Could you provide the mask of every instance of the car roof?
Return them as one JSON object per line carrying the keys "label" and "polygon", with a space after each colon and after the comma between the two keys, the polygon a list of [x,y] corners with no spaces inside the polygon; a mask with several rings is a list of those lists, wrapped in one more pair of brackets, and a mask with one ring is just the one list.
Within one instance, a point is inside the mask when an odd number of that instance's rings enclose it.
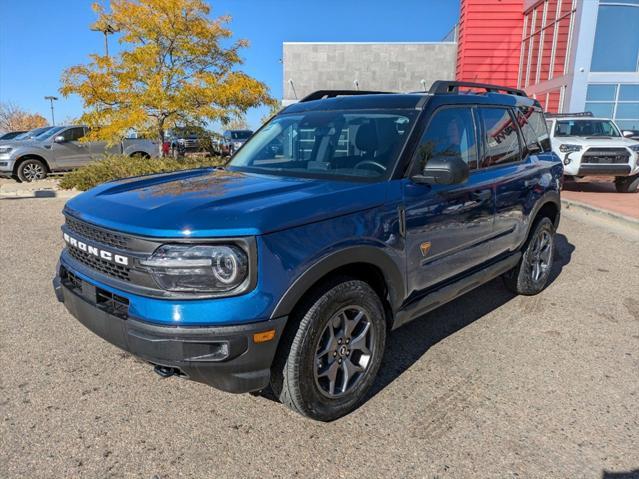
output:
{"label": "car roof", "polygon": [[573,117],[549,117],[546,119],[551,120],[558,120],[556,121],[565,120],[592,120],[609,121],[613,121],[613,120],[609,118],[597,117],[592,117],[577,116]]}
{"label": "car roof", "polygon": [[470,103],[479,104],[509,106],[533,106],[540,107],[539,103],[531,98],[515,95],[490,92],[484,93],[462,92],[432,94],[424,92],[414,93],[380,93],[345,95],[300,102],[290,105],[279,113],[296,113],[314,111],[347,110],[361,110],[382,109],[389,110],[412,109],[423,109],[429,101],[434,101],[438,104],[465,104]]}

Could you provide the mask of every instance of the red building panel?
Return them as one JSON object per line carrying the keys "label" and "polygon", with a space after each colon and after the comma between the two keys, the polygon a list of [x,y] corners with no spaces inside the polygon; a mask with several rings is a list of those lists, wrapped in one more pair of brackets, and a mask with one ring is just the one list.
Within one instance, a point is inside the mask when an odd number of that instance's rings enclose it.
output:
{"label": "red building panel", "polygon": [[458,36],[457,68],[456,75],[458,80],[501,84],[508,86],[516,87],[521,53],[521,44],[524,21],[523,8],[524,0],[461,0],[461,6]]}

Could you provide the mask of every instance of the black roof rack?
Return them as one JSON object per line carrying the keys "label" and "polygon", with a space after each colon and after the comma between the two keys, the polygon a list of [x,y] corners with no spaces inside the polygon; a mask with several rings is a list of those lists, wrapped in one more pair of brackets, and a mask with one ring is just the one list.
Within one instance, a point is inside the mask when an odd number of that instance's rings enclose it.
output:
{"label": "black roof rack", "polygon": [[565,113],[545,113],[546,118],[556,118],[577,117],[592,117],[594,116],[592,112],[590,111],[585,111],[587,112]]}
{"label": "black roof rack", "polygon": [[459,81],[444,81],[440,80],[433,83],[429,91],[430,94],[454,93],[458,93],[460,87],[463,87],[477,89],[482,89],[488,92],[493,92],[497,93],[502,92],[513,95],[527,97],[528,95],[522,90],[498,85]]}
{"label": "black roof rack", "polygon": [[321,99],[332,98],[340,96],[367,95],[372,94],[388,94],[394,92],[377,91],[355,90],[318,90],[306,96],[299,101],[300,103],[312,101]]}

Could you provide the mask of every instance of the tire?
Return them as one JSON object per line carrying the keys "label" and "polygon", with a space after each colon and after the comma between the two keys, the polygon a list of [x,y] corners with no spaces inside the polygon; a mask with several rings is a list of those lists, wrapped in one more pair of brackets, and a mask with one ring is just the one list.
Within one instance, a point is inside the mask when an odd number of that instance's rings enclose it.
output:
{"label": "tire", "polygon": [[298,313],[293,315],[289,321],[299,321],[297,328],[290,328],[284,338],[272,369],[271,387],[276,397],[289,408],[307,417],[321,421],[332,421],[351,412],[361,404],[374,381],[380,366],[386,342],[386,323],[384,309],[379,297],[368,284],[362,281],[341,277],[325,284],[314,292],[301,306]]}
{"label": "tire", "polygon": [[639,189],[639,175],[633,175],[635,176],[623,177],[619,177],[615,179],[615,187],[618,193],[636,193]]}
{"label": "tire", "polygon": [[131,154],[130,157],[135,158],[147,159],[150,158],[149,154],[145,152],[135,152]]}
{"label": "tire", "polygon": [[26,159],[19,164],[17,168],[17,176],[21,182],[31,182],[41,180],[47,178],[47,167],[41,160],[35,159]]}
{"label": "tire", "polygon": [[529,237],[522,252],[522,257],[517,266],[503,276],[504,283],[512,292],[522,295],[535,295],[539,293],[546,287],[552,267],[555,253],[554,249],[555,229],[551,220],[546,217],[542,217],[534,224]]}

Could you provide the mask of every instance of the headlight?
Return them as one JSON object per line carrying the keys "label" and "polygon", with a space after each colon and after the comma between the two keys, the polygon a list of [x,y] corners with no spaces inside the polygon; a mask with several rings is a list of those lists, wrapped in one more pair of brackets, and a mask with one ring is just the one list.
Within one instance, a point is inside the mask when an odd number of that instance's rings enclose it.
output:
{"label": "headlight", "polygon": [[639,152],[639,143],[637,143],[637,144],[629,146],[630,149],[635,152]]}
{"label": "headlight", "polygon": [[12,148],[10,147],[0,147],[0,154],[7,154],[11,152],[12,150]]}
{"label": "headlight", "polygon": [[568,153],[577,152],[581,150],[583,146],[571,144],[561,144],[559,147],[560,152],[564,153]]}
{"label": "headlight", "polygon": [[240,287],[248,279],[248,260],[247,255],[241,248],[231,245],[164,245],[157,249],[148,259],[139,261],[141,265],[147,267],[160,287],[168,291],[205,293],[228,292]]}

